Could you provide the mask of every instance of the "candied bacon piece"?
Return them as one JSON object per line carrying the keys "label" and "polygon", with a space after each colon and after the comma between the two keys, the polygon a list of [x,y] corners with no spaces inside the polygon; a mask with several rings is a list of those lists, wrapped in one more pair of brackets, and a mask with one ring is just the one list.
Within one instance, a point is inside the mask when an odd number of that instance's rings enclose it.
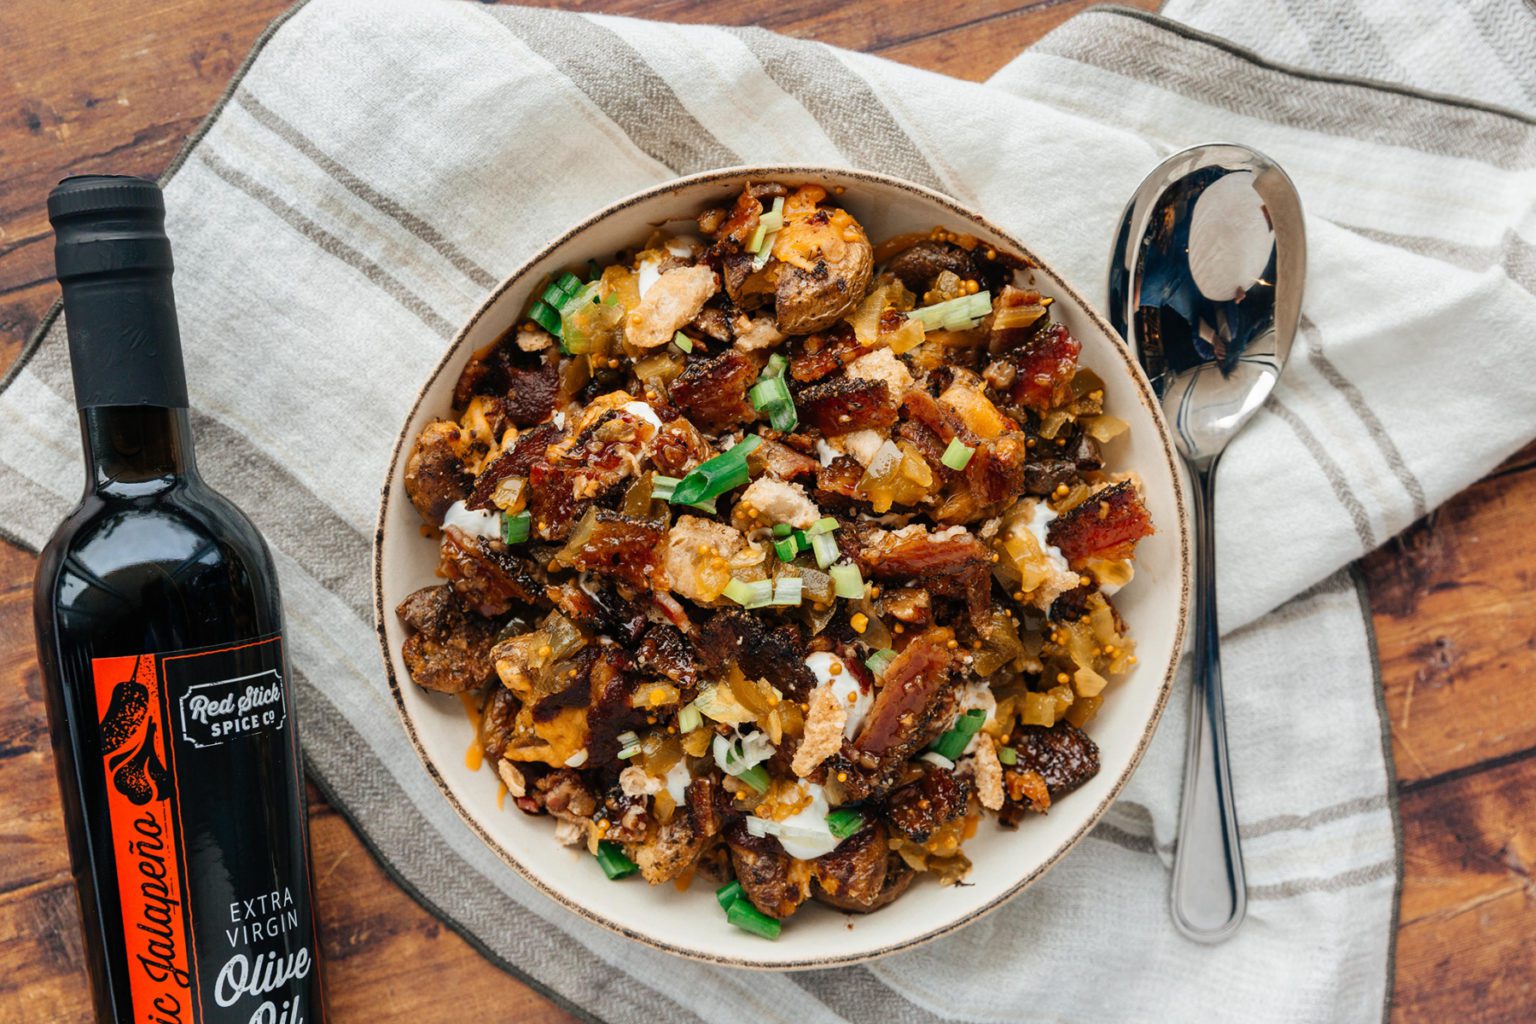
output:
{"label": "candied bacon piece", "polygon": [[802,336],[791,336],[788,347],[790,378],[801,383],[812,383],[840,370],[862,352],[852,327],[845,321],[841,321],[826,332]]}
{"label": "candied bacon piece", "polygon": [[641,669],[663,675],[684,687],[694,686],[698,676],[698,665],[691,645],[678,628],[669,624],[661,623],[651,626],[643,635],[636,653],[636,662]]}
{"label": "candied bacon piece", "polygon": [[1076,371],[1081,345],[1061,323],[1053,323],[1037,332],[1022,346],[1007,353],[1006,358],[1019,368],[1010,388],[1010,396],[1013,402],[1037,412],[1043,412],[1062,404],[1072,396],[1071,384]]}
{"label": "candied bacon piece", "polygon": [[972,792],[971,781],[947,769],[935,767],[928,770],[921,779],[895,790],[888,798],[886,820],[895,832],[914,843],[923,844],[942,826],[964,815]]}
{"label": "candied bacon piece", "polygon": [[764,440],[748,457],[749,467],[755,475],[764,472],[778,480],[791,481],[800,476],[815,474],[820,467],[817,461],[781,443],[771,440]]}
{"label": "candied bacon piece", "polygon": [[1137,541],[1155,532],[1149,515],[1133,482],[1126,480],[1104,489],[1050,523],[1047,534],[1048,540],[1059,549],[1073,567],[1077,568],[1090,559],[1116,560],[1131,557]]}
{"label": "candied bacon piece", "polygon": [[508,614],[516,603],[537,604],[544,589],[529,565],[498,543],[495,551],[486,540],[465,533],[457,527],[451,526],[444,531],[440,552],[439,574],[448,578],[455,591],[470,609],[487,618],[496,618]]}
{"label": "candied bacon piece", "polygon": [[609,637],[629,645],[639,638],[648,624],[644,611],[633,602],[626,601],[611,589],[593,587],[590,592],[575,581],[547,587],[545,593],[554,605],[585,632]]}
{"label": "candied bacon piece", "polygon": [[631,696],[641,680],[633,672],[630,656],[617,646],[604,646],[586,674],[589,686],[587,691],[588,759],[583,768],[595,768],[615,764],[621,745],[617,739],[621,734],[644,727],[646,711],[631,706]]}
{"label": "candied bacon piece", "polygon": [[758,225],[763,209],[761,201],[745,189],[736,199],[726,218],[717,229],[715,233],[718,242],[724,242],[729,240],[735,243],[738,251],[745,249]]}
{"label": "candied bacon piece", "polygon": [[817,685],[815,676],[803,661],[808,653],[795,625],[785,624],[771,631],[765,628],[761,619],[744,611],[728,609],[717,614],[704,625],[697,649],[708,672],[723,673],[733,663],[738,664],[749,679],[765,678],[787,696],[802,701]]}
{"label": "candied bacon piece", "polygon": [[953,655],[947,644],[955,638],[951,629],[940,627],[929,630],[913,639],[886,668],[882,682],[863,727],[854,741],[855,750],[875,758],[891,760],[904,758],[917,745],[936,698],[947,683]]}
{"label": "candied bacon piece", "polygon": [[711,445],[687,419],[679,417],[666,423],[658,435],[650,456],[654,466],[661,474],[681,478],[691,468],[717,454]]}
{"label": "candied bacon piece", "polygon": [[981,541],[966,531],[951,537],[938,538],[929,533],[915,531],[906,535],[889,534],[876,537],[873,543],[862,545],[856,557],[874,579],[899,581],[905,585],[920,586],[935,596],[964,597],[973,622],[983,622],[991,605],[991,553]]}
{"label": "candied bacon piece", "polygon": [[1026,440],[1022,434],[1005,434],[996,438],[981,440],[977,445],[963,473],[965,484],[980,504],[994,511],[1001,511],[996,506],[1016,500],[1025,483],[1027,452]]}
{"label": "candied bacon piece", "polygon": [[749,358],[732,349],[712,359],[691,361],[669,387],[670,400],[695,424],[707,431],[720,431],[755,419],[756,413],[747,399],[747,393],[757,377],[757,369]]}
{"label": "candied bacon piece", "polygon": [[555,558],[559,564],[579,571],[592,571],[618,579],[638,590],[648,590],[665,583],[660,561],[668,532],[664,522],[633,517],[603,508],[593,508],[588,510],[573,532],[566,546]]}
{"label": "candied bacon piece", "polygon": [[872,379],[843,377],[812,385],[801,390],[794,398],[801,420],[828,435],[837,435],[863,429],[888,430],[896,421],[898,413],[886,382]]}
{"label": "candied bacon piece", "polygon": [[979,438],[965,426],[958,412],[952,407],[937,400],[926,390],[914,388],[908,390],[902,398],[902,410],[909,423],[920,425],[932,434],[942,446],[957,438],[974,448]]}
{"label": "candied bacon piece", "polygon": [[533,465],[528,474],[529,488],[528,509],[531,513],[533,534],[542,541],[564,541],[591,501],[576,498],[571,473],[544,461]]}

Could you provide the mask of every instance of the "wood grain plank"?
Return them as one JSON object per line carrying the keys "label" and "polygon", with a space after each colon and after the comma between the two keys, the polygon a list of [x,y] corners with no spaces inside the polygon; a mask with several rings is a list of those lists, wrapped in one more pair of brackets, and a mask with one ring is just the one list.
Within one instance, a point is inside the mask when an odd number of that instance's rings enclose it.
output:
{"label": "wood grain plank", "polygon": [[1536,603],[1530,599],[1536,584],[1536,562],[1529,539],[1531,509],[1536,506],[1536,470],[1525,468],[1502,473],[1480,482],[1365,559],[1363,564],[1371,595],[1398,773],[1406,782],[1427,779],[1493,759],[1536,751],[1536,689],[1522,683],[1536,677]]}
{"label": "wood grain plank", "polygon": [[1414,791],[1403,798],[1405,869],[1393,1020],[1398,1024],[1438,1024],[1446,1021],[1507,1022],[1536,1020],[1536,878],[1536,824],[1531,817],[1531,793],[1536,787],[1536,760],[1525,761]]}
{"label": "wood grain plank", "polygon": [[[966,24],[937,31],[919,38],[879,47],[875,50],[881,56],[955,77],[973,81],[984,81],[1010,61],[1029,45],[1074,15],[1092,5],[1093,0],[1049,0]],[[1155,11],[1161,4],[1161,0],[1122,0],[1124,5]]]}

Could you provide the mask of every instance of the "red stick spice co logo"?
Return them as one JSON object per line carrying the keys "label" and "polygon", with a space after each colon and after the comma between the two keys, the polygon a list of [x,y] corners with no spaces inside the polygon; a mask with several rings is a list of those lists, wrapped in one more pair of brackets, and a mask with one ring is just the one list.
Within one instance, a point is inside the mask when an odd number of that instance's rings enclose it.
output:
{"label": "red stick spice co logo", "polygon": [[258,674],[190,686],[179,698],[179,724],[183,739],[195,747],[203,748],[219,745],[232,738],[279,730],[284,727],[286,717],[281,678],[276,671],[271,669]]}

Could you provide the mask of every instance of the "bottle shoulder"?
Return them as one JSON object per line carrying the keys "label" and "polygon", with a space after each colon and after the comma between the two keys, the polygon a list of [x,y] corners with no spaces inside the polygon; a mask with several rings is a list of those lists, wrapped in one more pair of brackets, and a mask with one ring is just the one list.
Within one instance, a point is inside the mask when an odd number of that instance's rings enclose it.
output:
{"label": "bottle shoulder", "polygon": [[149,618],[182,619],[216,628],[218,621],[231,616],[250,628],[276,629],[280,616],[276,576],[270,552],[253,524],[233,503],[205,485],[189,479],[152,494],[122,495],[89,493],[41,552],[35,586],[36,612],[40,629],[50,622],[81,625]]}

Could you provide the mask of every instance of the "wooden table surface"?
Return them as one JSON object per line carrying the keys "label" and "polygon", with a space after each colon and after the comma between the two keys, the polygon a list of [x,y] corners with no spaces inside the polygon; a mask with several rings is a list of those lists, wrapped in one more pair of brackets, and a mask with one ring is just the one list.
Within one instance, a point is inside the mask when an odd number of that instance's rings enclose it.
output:
{"label": "wooden table surface", "polygon": [[[1535,445],[1365,560],[1393,735],[1406,853],[1393,1014],[1394,1021],[1511,1021],[1536,1019],[1536,835],[1530,794],[1536,790],[1536,554],[1527,525],[1536,506]],[[0,10],[0,369],[9,364],[57,295],[44,201],[49,186],[68,172],[106,171],[158,175],[220,94],[260,30],[286,6],[285,0],[138,0],[128,21],[117,3],[5,0]],[[76,908],[32,642],[30,600],[34,556],[0,543],[0,786],[8,823],[0,842],[0,1021],[88,1021]],[[568,1015],[491,964],[394,886],[344,821],[311,790],[315,870],[333,1016],[339,1022],[502,1020],[566,1023]],[[1086,5],[1082,0],[951,0],[939,5],[880,0],[793,0],[770,6],[744,0],[545,0],[545,5],[696,21],[754,24],[970,78],[983,79],[1029,43]]]}

